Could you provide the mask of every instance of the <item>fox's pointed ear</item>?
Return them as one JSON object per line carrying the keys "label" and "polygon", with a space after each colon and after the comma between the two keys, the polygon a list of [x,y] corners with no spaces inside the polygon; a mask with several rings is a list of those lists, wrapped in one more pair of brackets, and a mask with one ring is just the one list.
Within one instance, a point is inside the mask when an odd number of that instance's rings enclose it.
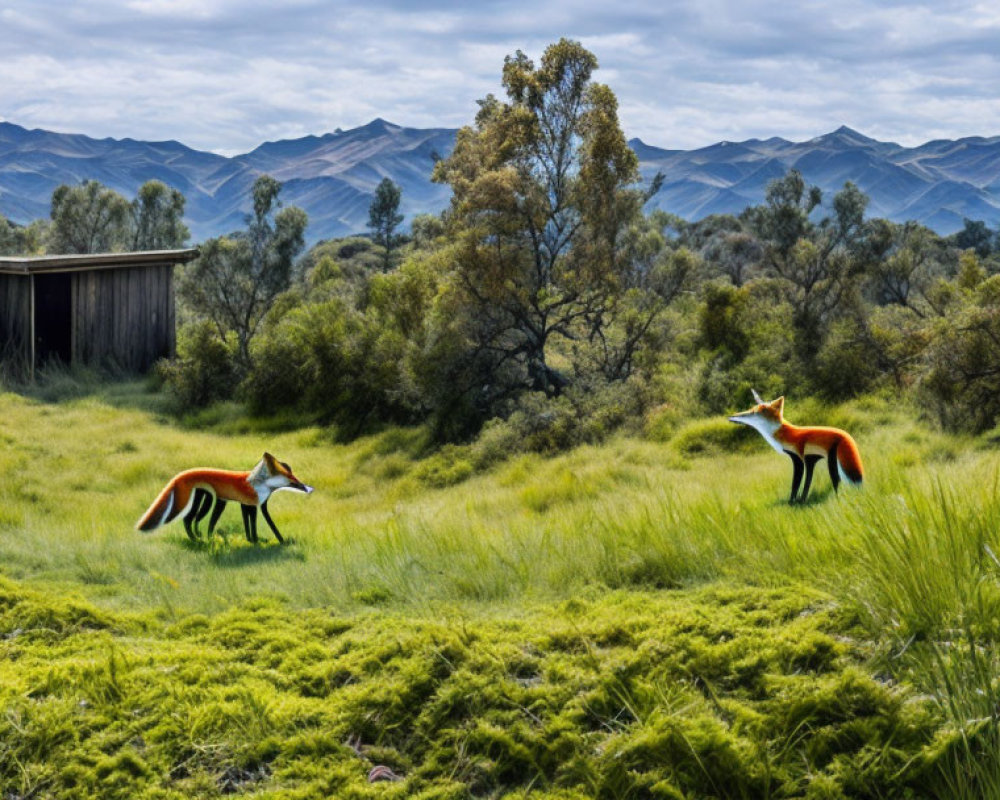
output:
{"label": "fox's pointed ear", "polygon": [[753,398],[756,403],[762,405],[766,403],[761,397],[756,391],[756,390],[751,387],[751,390]]}
{"label": "fox's pointed ear", "polygon": [[273,467],[276,461],[275,457],[271,454],[265,451],[262,458],[263,461],[268,464],[269,467]]}
{"label": "fox's pointed ear", "polygon": [[783,413],[784,400],[785,400],[784,396],[780,396],[770,404],[773,409],[780,415]]}

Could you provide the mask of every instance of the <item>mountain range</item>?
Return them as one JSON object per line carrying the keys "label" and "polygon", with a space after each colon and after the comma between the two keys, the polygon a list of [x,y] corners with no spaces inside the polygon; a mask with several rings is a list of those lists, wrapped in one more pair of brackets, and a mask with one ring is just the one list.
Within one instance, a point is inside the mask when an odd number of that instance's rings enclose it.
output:
{"label": "mountain range", "polygon": [[762,201],[768,183],[796,167],[808,183],[820,186],[827,202],[850,180],[870,198],[866,215],[901,222],[914,220],[944,235],[961,229],[965,219],[982,220],[994,228],[1000,220],[1000,136],[937,140],[912,148],[875,140],[846,127],[801,143],[776,137],[735,142],[722,142],[693,151],[663,150],[634,139],[629,143],[639,156],[642,173],[647,177],[659,171],[666,176],[662,190],[650,203],[692,221],[717,213],[738,214],[748,205]]}
{"label": "mountain range", "polygon": [[[187,199],[186,220],[195,242],[240,228],[249,209],[249,189],[256,177],[266,172],[283,182],[282,202],[303,207],[309,214],[308,241],[365,232],[370,201],[381,178],[389,177],[402,187],[402,210],[408,222],[416,213],[441,211],[449,202],[450,188],[429,181],[434,158],[450,154],[457,131],[445,128],[413,129],[378,119],[356,129],[263,144],[250,152],[230,157],[192,149],[176,141],[149,142],[30,130],[8,122],[0,122],[0,214],[21,223],[48,216],[52,191],[59,185],[93,178],[131,198],[143,182],[156,178],[181,191]],[[964,219],[984,220],[993,228],[1000,220],[1000,136],[931,141],[914,148],[876,140],[843,126],[834,132],[800,143],[777,138],[718,143],[695,150],[665,150],[632,138],[644,178],[663,172],[665,183],[649,204],[693,221],[717,213],[737,214],[747,206],[762,202],[767,183],[795,167],[829,199],[849,180],[870,196],[869,214],[897,221],[915,220],[945,235],[961,229]]]}

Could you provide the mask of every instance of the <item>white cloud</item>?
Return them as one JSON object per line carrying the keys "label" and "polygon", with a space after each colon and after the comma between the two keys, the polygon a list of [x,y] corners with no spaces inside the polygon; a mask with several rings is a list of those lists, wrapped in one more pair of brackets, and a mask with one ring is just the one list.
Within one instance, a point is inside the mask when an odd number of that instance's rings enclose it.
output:
{"label": "white cloud", "polygon": [[563,36],[579,39],[597,55],[602,67],[595,77],[617,91],[626,132],[665,147],[698,147],[718,140],[777,135],[806,139],[845,123],[872,135],[912,144],[934,137],[1000,133],[1000,110],[995,92],[1000,16],[994,4],[978,2],[911,3],[864,0],[777,5],[767,0],[640,0],[616,5],[549,0],[519,0],[471,5],[457,0],[370,0],[364,4],[302,0],[278,4],[240,0],[95,0],[91,2],[8,0],[0,12],[0,83],[0,117],[23,125],[106,136],[180,140],[195,147],[231,153],[250,149],[266,139],[287,138],[362,124],[377,116],[414,127],[457,126],[472,121],[476,98],[498,91],[503,56],[520,49],[537,58],[547,44]]}

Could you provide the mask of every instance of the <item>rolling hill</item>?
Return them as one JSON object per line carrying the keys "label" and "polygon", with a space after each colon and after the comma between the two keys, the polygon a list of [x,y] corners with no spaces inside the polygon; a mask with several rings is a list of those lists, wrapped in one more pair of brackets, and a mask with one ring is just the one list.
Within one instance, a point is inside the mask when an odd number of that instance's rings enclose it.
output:
{"label": "rolling hill", "polygon": [[[248,209],[248,189],[258,175],[266,172],[284,182],[283,202],[302,206],[310,216],[309,241],[365,231],[370,198],[382,177],[389,177],[402,187],[402,209],[408,221],[416,213],[441,211],[448,203],[450,189],[430,182],[433,158],[450,153],[456,130],[406,128],[378,119],[351,130],[265,143],[250,152],[230,157],[195,150],[175,141],[152,142],[95,138],[25,128],[0,121],[0,213],[19,223],[48,215],[52,191],[60,184],[96,179],[131,198],[142,183],[155,177],[183,192],[187,199],[186,219],[195,242],[239,228]],[[868,213],[897,221],[916,220],[945,235],[961,228],[964,218],[981,219],[994,228],[1000,220],[1000,136],[931,141],[913,149],[872,139],[844,126],[837,130],[802,143],[775,138],[719,143],[695,150],[667,150],[632,139],[644,177],[651,178],[658,170],[666,176],[663,188],[649,203],[693,221],[717,213],[735,213],[762,200],[767,183],[794,167],[829,197],[850,179],[872,198]]]}

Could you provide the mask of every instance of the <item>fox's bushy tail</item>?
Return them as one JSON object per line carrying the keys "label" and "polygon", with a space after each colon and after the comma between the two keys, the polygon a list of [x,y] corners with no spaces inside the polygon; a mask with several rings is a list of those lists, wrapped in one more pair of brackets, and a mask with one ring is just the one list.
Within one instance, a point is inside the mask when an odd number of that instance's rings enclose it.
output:
{"label": "fox's bushy tail", "polygon": [[180,514],[184,507],[180,500],[178,488],[175,482],[171,481],[161,492],[137,523],[135,529],[145,532],[152,531],[173,520]]}
{"label": "fox's bushy tail", "polygon": [[863,480],[863,469],[859,452],[855,443],[849,436],[845,436],[844,440],[838,443],[835,454],[840,476],[856,487],[861,487]]}

